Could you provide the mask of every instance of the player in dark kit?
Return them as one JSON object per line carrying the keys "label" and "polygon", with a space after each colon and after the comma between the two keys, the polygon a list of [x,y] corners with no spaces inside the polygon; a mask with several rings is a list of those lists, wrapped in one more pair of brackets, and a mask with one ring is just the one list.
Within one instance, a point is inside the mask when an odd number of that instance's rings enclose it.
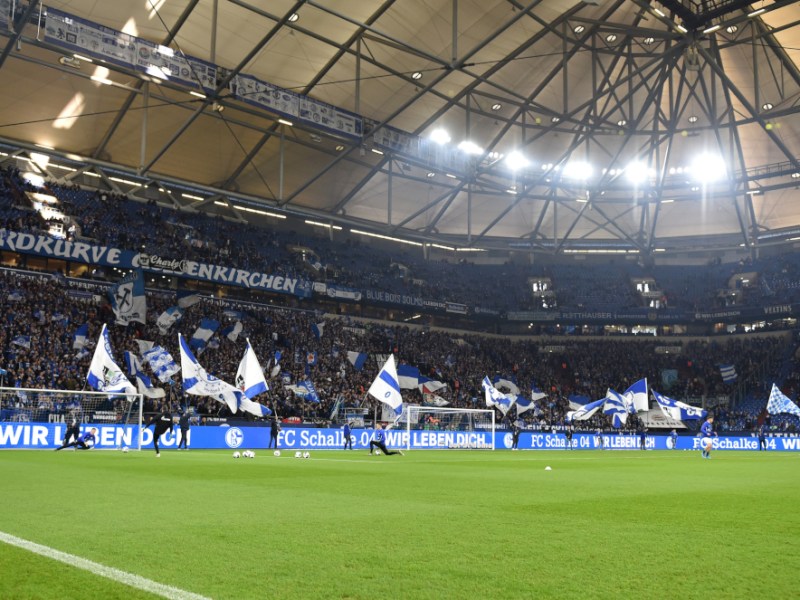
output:
{"label": "player in dark kit", "polygon": [[376,426],[375,438],[369,442],[369,455],[373,454],[373,448],[378,448],[384,455],[403,455],[402,450],[392,451],[388,450],[385,444],[385,434],[380,424]]}
{"label": "player in dark kit", "polygon": [[160,452],[158,444],[159,438],[165,433],[172,430],[174,426],[173,418],[165,409],[160,415],[152,417],[145,426],[145,428],[149,427],[151,424],[155,424],[153,438],[154,449],[157,457],[160,457]]}
{"label": "player in dark kit", "polygon": [[188,434],[190,426],[189,419],[190,421],[190,414],[188,408],[186,408],[181,415],[179,419],[180,437],[178,446],[178,450],[180,450],[182,445],[185,450],[188,450]]}
{"label": "player in dark kit", "polygon": [[61,450],[67,447],[74,447],[78,450],[87,450],[93,447],[96,442],[97,429],[93,427],[90,431],[78,437],[76,441],[63,445],[55,449],[57,451]]}
{"label": "player in dark kit", "polygon": [[276,417],[271,418],[270,429],[270,439],[269,443],[268,448],[272,448],[274,442],[274,446],[277,450],[278,446],[278,435],[280,431],[280,426],[278,422]]}
{"label": "player in dark kit", "polygon": [[77,440],[80,436],[80,420],[74,411],[69,418],[68,423],[68,427],[63,438],[62,447],[67,447],[70,441]]}

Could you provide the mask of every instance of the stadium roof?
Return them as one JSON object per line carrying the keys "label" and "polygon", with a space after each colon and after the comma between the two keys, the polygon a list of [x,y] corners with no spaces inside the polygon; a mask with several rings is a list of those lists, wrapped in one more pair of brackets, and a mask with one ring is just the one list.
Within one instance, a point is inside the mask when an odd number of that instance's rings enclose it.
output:
{"label": "stadium roof", "polygon": [[[129,191],[124,181],[154,181],[176,203],[220,211],[229,203],[300,214],[319,221],[450,246],[526,248],[566,251],[603,247],[646,252],[685,247],[749,247],[800,236],[800,114],[800,5],[791,1],[689,0],[541,1],[423,0],[138,0],[134,1],[56,0],[21,7],[27,24],[21,31],[7,30],[1,57],[0,139],[9,155],[30,156],[37,144],[51,149],[78,172],[46,167],[52,175],[81,182],[80,155],[113,187]],[[138,64],[102,62],[97,54],[113,37],[64,41],[59,12],[157,43],[149,54],[138,44],[133,55]],[[204,80],[207,64],[197,61],[186,72],[154,71],[156,56],[195,57],[223,68]],[[452,141],[440,146],[429,138],[436,129],[445,129]],[[246,75],[273,86],[248,87]]]}

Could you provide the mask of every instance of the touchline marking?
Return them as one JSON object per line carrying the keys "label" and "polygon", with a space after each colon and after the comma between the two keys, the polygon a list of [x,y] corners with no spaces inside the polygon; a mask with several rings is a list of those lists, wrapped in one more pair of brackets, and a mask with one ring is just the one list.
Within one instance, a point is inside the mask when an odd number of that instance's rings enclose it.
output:
{"label": "touchline marking", "polygon": [[207,597],[153,581],[143,577],[107,566],[33,542],[20,538],[4,532],[0,532],[0,541],[5,543],[40,555],[89,572],[140,590],[145,591],[172,600],[212,600]]}

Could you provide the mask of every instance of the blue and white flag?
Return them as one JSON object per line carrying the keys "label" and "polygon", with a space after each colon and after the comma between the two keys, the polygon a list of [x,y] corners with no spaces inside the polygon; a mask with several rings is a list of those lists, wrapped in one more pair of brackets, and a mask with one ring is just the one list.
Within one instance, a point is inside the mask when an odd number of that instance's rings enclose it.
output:
{"label": "blue and white flag", "polygon": [[248,399],[250,399],[269,390],[263,371],[248,338],[245,353],[239,365],[236,376],[236,387],[240,389]]}
{"label": "blue and white flag", "polygon": [[270,373],[270,377],[273,378],[277,377],[280,372],[281,368],[280,362],[282,355],[281,351],[275,351],[274,356],[274,366]]}
{"label": "blue and white flag", "polygon": [[496,407],[505,415],[514,402],[512,402],[508,395],[504,394],[494,386],[488,376],[485,376],[482,382],[482,386],[485,393],[485,399],[487,407]]}
{"label": "blue and white flag", "polygon": [[601,398],[603,399],[588,403],[576,409],[566,413],[566,419],[568,422],[577,421],[582,421],[587,420],[593,416],[606,402],[606,398]]}
{"label": "blue and white flag", "polygon": [[495,388],[501,390],[506,390],[510,393],[514,394],[515,396],[520,394],[519,388],[513,380],[513,378],[508,376],[499,376],[499,375],[492,378],[492,382]]}
{"label": "blue and white flag", "polygon": [[77,360],[82,360],[90,355],[89,349],[85,347],[83,348],[82,348],[76,353],[75,358]]}
{"label": "blue and white flag", "polygon": [[418,380],[418,388],[421,394],[433,394],[439,390],[443,388],[447,387],[447,384],[440,381],[431,379],[423,376],[420,376]]}
{"label": "blue and white flag", "polygon": [[534,381],[531,381],[531,398],[534,402],[545,398],[546,394],[538,387]]}
{"label": "blue and white flag", "polygon": [[307,401],[316,403],[320,403],[320,399],[313,383],[310,379],[307,379],[298,383],[298,385],[306,390],[303,398]]}
{"label": "blue and white flag", "polygon": [[163,389],[154,387],[150,378],[142,370],[142,366],[137,355],[126,350],[123,354],[123,359],[129,376],[133,377],[137,383],[137,387],[140,393],[147,397],[157,399],[162,398],[166,395]]}
{"label": "blue and white flag", "polygon": [[75,350],[81,350],[88,344],[88,338],[89,326],[87,322],[76,329],[73,338],[73,343],[72,348]]}
{"label": "blue and white flag", "polygon": [[381,369],[368,390],[368,394],[392,408],[398,417],[402,414],[403,406],[403,402],[396,369],[394,356],[392,353]]}
{"label": "blue and white flag", "polygon": [[532,399],[527,398],[521,395],[518,395],[515,404],[517,416],[529,410],[536,408],[536,402]]}
{"label": "blue and white flag", "polygon": [[402,364],[397,366],[398,381],[401,389],[415,389],[419,384],[420,372],[418,368],[407,364]]}
{"label": "blue and white flag", "polygon": [[232,342],[236,342],[240,333],[242,332],[243,328],[242,322],[238,321],[234,324],[230,325],[220,331],[221,335],[224,336]]}
{"label": "blue and white flag", "polygon": [[348,361],[350,362],[357,371],[361,371],[363,368],[367,359],[367,354],[352,351],[348,351],[347,354]]}
{"label": "blue and white flag", "polygon": [[738,377],[737,373],[733,364],[720,364],[719,366],[720,372],[722,379],[725,384],[731,384],[735,383]]}
{"label": "blue and white flag", "polygon": [[316,323],[311,325],[311,329],[316,339],[321,339],[324,333],[325,322]]}
{"label": "blue and white flag", "polygon": [[158,318],[156,323],[161,335],[166,335],[172,325],[182,318],[183,314],[183,310],[177,306],[172,306],[164,311]]}
{"label": "blue and white flag", "polygon": [[623,395],[630,401],[629,410],[632,410],[632,415],[639,411],[644,412],[649,411],[649,401],[647,380],[646,378],[637,381],[626,390]]}
{"label": "blue and white flag", "polygon": [[179,332],[179,342],[181,357],[181,368],[184,391],[189,394],[210,397],[227,405],[232,413],[236,413],[244,394],[233,386],[209,374],[198,362],[191,350],[189,345]]}
{"label": "blue and white flag", "polygon": [[24,294],[20,291],[19,290],[15,290],[11,292],[7,295],[7,300],[11,302],[17,302],[21,301],[25,298]]}
{"label": "blue and white flag", "polygon": [[665,416],[672,419],[681,421],[690,420],[701,420],[707,417],[707,411],[701,408],[692,406],[660,394],[654,390],[652,390],[653,395],[662,411]]}
{"label": "blue and white flag", "polygon": [[[98,391],[136,394],[136,390],[114,360],[106,325],[104,323],[101,332],[87,375],[87,381],[90,386]],[[127,398],[132,401],[132,397]]]}
{"label": "blue and white flag", "polygon": [[192,306],[196,304],[202,300],[202,296],[200,294],[190,290],[185,290],[179,289],[176,294],[177,302],[178,307],[183,308],[187,308]]}
{"label": "blue and white flag", "polygon": [[116,324],[125,326],[132,322],[146,323],[146,301],[143,269],[136,269],[110,288],[108,293],[116,319]]}
{"label": "blue and white flag", "polygon": [[773,383],[769,399],[767,405],[767,410],[769,414],[777,414],[788,413],[800,417],[800,408],[779,390],[779,388]]}
{"label": "blue and white flag", "polygon": [[245,313],[242,310],[226,309],[223,312],[223,316],[224,316],[230,319],[241,320],[244,318]]}
{"label": "blue and white flag", "polygon": [[239,398],[239,403],[238,408],[240,411],[252,414],[257,417],[266,417],[272,414],[272,411],[267,407],[248,398],[242,394]]}
{"label": "blue and white flag", "polygon": [[190,347],[194,349],[203,349],[219,327],[219,322],[213,319],[207,318],[203,318],[192,336],[190,343]]}
{"label": "blue and white flag", "polygon": [[314,352],[310,351],[306,353],[306,364],[309,366],[315,366],[317,363],[318,356],[317,352]]}
{"label": "blue and white flag", "polygon": [[144,352],[142,356],[148,363],[152,371],[156,376],[160,382],[165,383],[169,382],[172,376],[180,371],[180,367],[166,349],[160,346],[153,346],[151,350]]}
{"label": "blue and white flag", "polygon": [[609,388],[606,397],[604,398],[603,413],[612,417],[612,425],[616,428],[621,428],[626,424],[627,418],[630,413],[629,409],[630,403],[624,396]]}
{"label": "blue and white flag", "polygon": [[26,348],[26,349],[30,349],[31,345],[31,336],[27,335],[19,335],[12,339],[11,344]]}

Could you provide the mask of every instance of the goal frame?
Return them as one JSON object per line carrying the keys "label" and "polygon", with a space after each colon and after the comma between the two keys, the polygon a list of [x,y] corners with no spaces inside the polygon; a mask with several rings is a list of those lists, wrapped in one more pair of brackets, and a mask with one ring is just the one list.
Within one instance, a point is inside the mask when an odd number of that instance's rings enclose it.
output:
{"label": "goal frame", "polygon": [[438,407],[414,405],[405,405],[401,417],[406,419],[406,450],[411,450],[411,434],[412,430],[411,425],[411,413],[413,408],[419,416],[420,413],[437,414],[456,414],[475,415],[482,414],[487,416],[491,415],[491,430],[489,430],[491,444],[491,448],[480,448],[495,451],[496,417],[494,409],[471,409],[447,407]]}
{"label": "goal frame", "polygon": [[[39,388],[20,388],[16,387],[0,386],[0,408],[2,408],[2,400],[20,392],[35,394],[42,394],[59,395],[68,398],[92,396],[94,397],[115,398],[127,398],[130,404],[138,400],[138,409],[135,413],[137,421],[134,423],[126,423],[130,419],[131,413],[130,406],[125,418],[126,424],[136,427],[136,447],[130,449],[141,450],[143,434],[143,394],[139,393],[133,394],[129,393],[107,392],[88,390],[74,390]],[[96,423],[86,420],[81,424],[90,425],[102,425],[102,423]],[[38,421],[28,421],[35,424]]]}

